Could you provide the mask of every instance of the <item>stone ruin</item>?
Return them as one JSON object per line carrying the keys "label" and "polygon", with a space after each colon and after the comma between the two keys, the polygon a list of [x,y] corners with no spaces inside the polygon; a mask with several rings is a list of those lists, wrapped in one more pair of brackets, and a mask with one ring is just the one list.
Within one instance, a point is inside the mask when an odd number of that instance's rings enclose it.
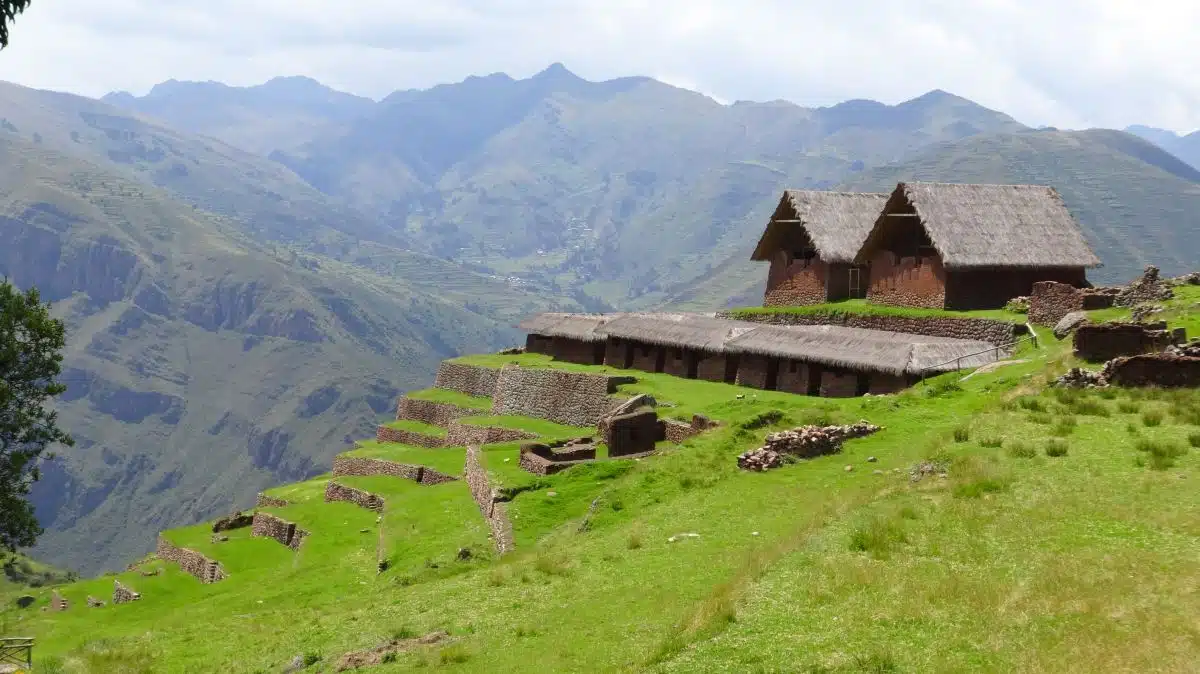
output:
{"label": "stone ruin", "polygon": [[112,601],[114,605],[119,604],[127,603],[140,600],[141,595],[118,581],[114,581],[114,588]]}
{"label": "stone ruin", "polygon": [[809,425],[790,430],[768,434],[764,446],[741,454],[736,458],[740,469],[755,471],[763,471],[780,467],[789,461],[838,453],[846,440],[868,436],[880,431],[881,427],[873,425],[864,420],[850,425],[821,427]]}
{"label": "stone ruin", "polygon": [[1185,335],[1178,331],[1168,330],[1165,322],[1150,324],[1138,323],[1110,322],[1097,324],[1085,324],[1078,327],[1074,334],[1074,352],[1080,358],[1091,361],[1105,361],[1122,356],[1129,356],[1161,351],[1169,346],[1185,339]]}
{"label": "stone ruin", "polygon": [[264,537],[271,538],[294,551],[298,551],[304,539],[308,536],[309,532],[298,527],[295,523],[287,521],[265,512],[257,512],[254,517],[251,536],[256,537]]}
{"label": "stone ruin", "polygon": [[105,602],[94,597],[90,595],[86,599],[87,606],[91,608],[99,608],[105,606]]}
{"label": "stone ruin", "polygon": [[1166,348],[1163,353],[1166,354],[1179,357],[1200,358],[1200,339],[1196,339],[1190,342],[1172,345]]}
{"label": "stone ruin", "polygon": [[1114,302],[1116,306],[1129,307],[1142,303],[1163,301],[1171,299],[1174,295],[1171,282],[1161,279],[1159,269],[1151,264],[1144,270],[1143,275],[1119,291]]}
{"label": "stone ruin", "polygon": [[1068,388],[1095,388],[1104,387],[1109,384],[1102,371],[1093,371],[1078,367],[1074,367],[1055,380],[1052,385],[1057,387]]}
{"label": "stone ruin", "polygon": [[69,601],[57,591],[52,591],[50,606],[51,610],[56,611],[65,611],[69,609]]}
{"label": "stone ruin", "polygon": [[214,534],[229,530],[248,527],[252,525],[253,521],[253,513],[247,513],[237,512],[233,514],[216,520],[212,526],[212,531]]}
{"label": "stone ruin", "polygon": [[594,437],[582,437],[553,443],[528,442],[521,444],[519,466],[528,472],[539,475],[551,475],[578,464],[592,462],[597,458]]}

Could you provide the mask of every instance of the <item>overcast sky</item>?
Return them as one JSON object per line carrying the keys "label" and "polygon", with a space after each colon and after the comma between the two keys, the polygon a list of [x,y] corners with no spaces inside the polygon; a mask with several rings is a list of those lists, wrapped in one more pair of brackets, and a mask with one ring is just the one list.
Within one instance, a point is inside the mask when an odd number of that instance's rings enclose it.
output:
{"label": "overcast sky", "polygon": [[938,87],[1010,114],[1026,124],[1071,128],[1142,123],[1188,133],[1200,127],[1200,50],[1195,46],[1200,4],[1189,0],[505,0],[35,0],[13,27],[10,47],[0,53],[0,80],[94,96],[118,89],[140,94],[162,80],[214,80],[237,85],[257,84],[278,75],[307,75],[336,88],[379,99],[395,89],[418,88],[499,71],[524,78],[558,60],[584,78],[596,80],[644,74],[727,101],[785,99],[807,106],[828,105],[853,97],[897,103]]}

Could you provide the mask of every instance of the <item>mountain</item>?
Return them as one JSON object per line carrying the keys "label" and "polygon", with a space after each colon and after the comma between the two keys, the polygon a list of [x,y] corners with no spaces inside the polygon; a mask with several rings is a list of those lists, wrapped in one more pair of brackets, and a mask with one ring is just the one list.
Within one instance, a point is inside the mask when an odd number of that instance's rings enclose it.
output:
{"label": "mountain", "polygon": [[1126,132],[1136,135],[1175,155],[1195,168],[1200,169],[1200,130],[1181,136],[1172,131],[1140,125],[1135,125],[1125,128]]}
{"label": "mountain", "polygon": [[199,209],[125,174],[120,163],[106,165],[65,154],[11,133],[0,135],[0,271],[20,287],[37,286],[69,327],[60,418],[79,443],[46,467],[33,495],[38,517],[48,530],[34,553],[42,559],[86,572],[118,567],[152,547],[156,530],[249,504],[260,488],[320,472],[351,438],[363,436],[392,405],[398,392],[423,384],[443,356],[508,346],[518,337],[511,325],[523,314],[555,307],[579,308],[573,302],[553,303],[501,281],[442,261],[392,249],[361,248],[383,272],[256,238],[241,222]]}
{"label": "mountain", "polygon": [[153,118],[165,120],[176,129],[210,137],[265,156],[276,150],[289,150],[313,138],[330,132],[342,124],[366,114],[375,104],[373,100],[334,90],[306,76],[276,77],[260,86],[236,87],[216,82],[182,82],[171,80],[154,86],[145,96],[137,97],[127,92],[112,92],[100,99],[106,103]]}
{"label": "mountain", "polygon": [[[1164,273],[1174,275],[1195,270],[1200,259],[1200,240],[1193,234],[1200,229],[1200,172],[1146,141],[1124,132],[1098,129],[1083,131],[1034,131],[981,135],[935,145],[908,160],[869,169],[840,184],[837,189],[857,191],[888,191],[902,180],[1054,185],[1105,265],[1089,273],[1089,277],[1104,284],[1129,281],[1148,264],[1159,265]],[[757,236],[700,282],[672,288],[667,303],[686,308],[760,303],[766,268],[748,259]]]}

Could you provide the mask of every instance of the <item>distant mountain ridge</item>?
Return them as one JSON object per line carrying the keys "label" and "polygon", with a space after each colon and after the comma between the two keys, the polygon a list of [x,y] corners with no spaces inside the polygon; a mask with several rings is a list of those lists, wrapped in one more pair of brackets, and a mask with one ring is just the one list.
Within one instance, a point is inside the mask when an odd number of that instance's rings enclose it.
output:
{"label": "distant mountain ridge", "polygon": [[1134,125],[1126,128],[1125,131],[1149,141],[1175,155],[1195,168],[1200,169],[1200,130],[1184,135],[1178,134],[1172,131],[1141,125]]}

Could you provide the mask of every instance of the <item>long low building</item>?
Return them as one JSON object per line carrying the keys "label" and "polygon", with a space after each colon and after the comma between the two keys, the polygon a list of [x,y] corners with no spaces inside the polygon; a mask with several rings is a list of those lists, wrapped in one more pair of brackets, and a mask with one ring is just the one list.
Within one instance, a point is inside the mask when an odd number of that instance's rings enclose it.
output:
{"label": "long low building", "polygon": [[1003,351],[986,342],[835,326],[781,326],[719,318],[711,314],[679,313],[635,313],[589,314],[545,313],[522,322],[519,327],[528,333],[525,350],[573,363],[610,366],[803,394],[838,397],[895,392],[927,376],[994,363]]}

